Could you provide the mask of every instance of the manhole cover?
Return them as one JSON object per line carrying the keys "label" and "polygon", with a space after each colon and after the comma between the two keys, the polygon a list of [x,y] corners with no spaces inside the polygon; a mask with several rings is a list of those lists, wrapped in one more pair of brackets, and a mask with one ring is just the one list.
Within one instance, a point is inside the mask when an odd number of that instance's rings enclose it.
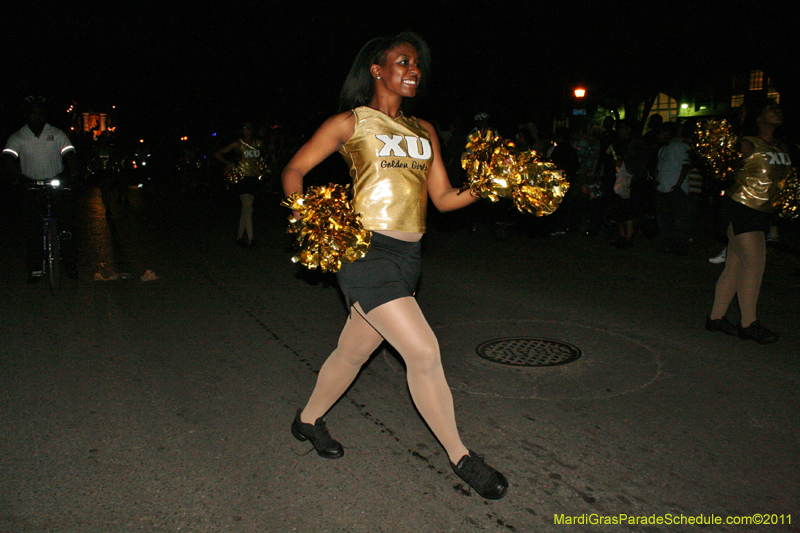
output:
{"label": "manhole cover", "polygon": [[561,341],[539,338],[503,338],[484,342],[476,348],[478,355],[490,361],[506,365],[521,366],[554,366],[570,363],[578,359],[581,355],[581,350],[570,344]]}

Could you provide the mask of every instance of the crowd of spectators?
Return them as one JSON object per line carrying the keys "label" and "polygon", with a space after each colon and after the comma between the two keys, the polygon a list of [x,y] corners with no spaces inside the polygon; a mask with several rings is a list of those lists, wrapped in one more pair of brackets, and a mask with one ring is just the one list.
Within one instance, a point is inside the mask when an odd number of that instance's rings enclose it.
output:
{"label": "crowd of spectators", "polygon": [[[498,129],[486,112],[480,112],[466,119],[456,118],[436,124],[446,168],[451,181],[456,187],[464,184],[466,176],[461,167],[461,157],[471,132],[487,128],[514,142],[519,151],[534,150],[545,160],[553,162],[563,170],[570,184],[570,189],[556,213],[539,219],[516,212],[509,202],[488,205],[484,202],[456,215],[440,217],[433,211],[432,226],[450,229],[465,227],[473,230],[482,225],[488,226],[499,239],[520,231],[538,237],[558,237],[571,233],[607,238],[610,245],[623,250],[634,247],[638,238],[657,239],[659,251],[682,255],[688,254],[699,231],[706,231],[719,239],[724,255],[724,232],[715,226],[714,204],[723,185],[703,178],[698,162],[694,159],[688,142],[694,122],[665,122],[660,114],[653,114],[646,121],[620,120],[611,115],[600,118],[575,117],[568,125],[541,127],[532,121],[520,122],[516,128]],[[100,136],[93,139],[75,139],[83,175],[88,182],[97,182],[125,199],[128,187],[144,183],[153,187],[161,186],[174,194],[215,196],[224,193],[223,167],[212,156],[220,148],[211,137],[202,142],[176,142],[169,146],[134,143],[125,144],[111,136]],[[279,195],[278,172],[304,138],[292,134],[290,127],[260,125],[257,129],[258,137],[264,141],[270,171],[262,181],[261,194],[271,197]],[[347,183],[348,177],[337,161],[325,163],[309,177],[309,184]],[[711,227],[698,227],[698,212],[702,206],[711,206],[704,219]],[[777,228],[773,227],[768,240],[778,240]]]}
{"label": "crowd of spectators", "polygon": [[[486,113],[478,113],[472,130],[490,126],[499,136],[513,140],[519,151],[534,150],[545,160],[553,162],[563,170],[570,184],[570,190],[555,213],[541,219],[515,212],[509,202],[475,206],[469,215],[456,217],[456,225],[465,225],[474,230],[482,224],[488,226],[500,239],[515,231],[538,237],[558,238],[568,233],[578,233],[591,237],[605,237],[611,246],[624,250],[634,247],[637,239],[655,240],[658,250],[666,254],[687,255],[700,232],[720,241],[724,256],[724,231],[718,225],[717,204],[725,183],[703,177],[703,168],[691,149],[691,135],[697,123],[691,120],[683,122],[665,121],[660,114],[654,114],[642,121],[605,116],[600,123],[580,117],[569,125],[558,125],[548,132],[531,121],[520,123],[515,131],[497,131]],[[471,130],[454,119],[440,130],[446,165],[452,182],[459,186],[467,179],[460,167],[460,157]],[[440,216],[439,225],[450,228],[455,223]],[[777,228],[773,226],[768,240],[778,240]],[[704,218],[697,216],[703,207]]]}

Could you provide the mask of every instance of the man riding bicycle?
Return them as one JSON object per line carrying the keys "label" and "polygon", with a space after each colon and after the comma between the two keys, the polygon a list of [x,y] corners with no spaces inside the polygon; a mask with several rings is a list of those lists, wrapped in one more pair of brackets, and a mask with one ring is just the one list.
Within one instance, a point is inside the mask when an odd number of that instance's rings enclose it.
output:
{"label": "man riding bicycle", "polygon": [[[29,96],[25,100],[26,125],[10,136],[3,151],[3,160],[9,170],[20,178],[25,190],[24,213],[26,220],[26,253],[29,284],[38,283],[42,274],[42,215],[46,199],[41,186],[56,178],[70,177],[75,174],[75,148],[65,133],[46,122],[46,100],[39,96]],[[73,196],[68,189],[61,189],[52,207],[62,232],[72,232],[75,208]],[[77,279],[76,252],[72,240],[65,240],[61,246],[62,263],[68,278]]]}

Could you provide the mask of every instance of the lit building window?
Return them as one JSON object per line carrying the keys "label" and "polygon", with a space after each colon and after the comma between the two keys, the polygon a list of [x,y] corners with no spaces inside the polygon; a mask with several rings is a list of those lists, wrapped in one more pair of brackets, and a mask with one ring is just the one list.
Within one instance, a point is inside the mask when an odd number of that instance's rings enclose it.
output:
{"label": "lit building window", "polygon": [[[666,94],[662,93],[659,93],[655,100],[649,114],[660,114],[665,122],[674,121],[678,115],[678,102]],[[639,110],[639,114],[642,115],[644,111],[643,104]],[[648,117],[643,117],[644,121]]]}
{"label": "lit building window", "polygon": [[767,77],[767,94],[768,98],[774,99],[778,104],[780,101],[780,95],[779,93],[772,84],[771,79]]}
{"label": "lit building window", "polygon": [[764,86],[764,72],[760,70],[754,70],[750,72],[750,81],[749,90],[754,91],[763,90]]}
{"label": "lit building window", "polygon": [[743,104],[744,100],[744,95],[740,94],[736,94],[738,95],[733,95],[731,101],[731,108],[737,108],[741,106]]}

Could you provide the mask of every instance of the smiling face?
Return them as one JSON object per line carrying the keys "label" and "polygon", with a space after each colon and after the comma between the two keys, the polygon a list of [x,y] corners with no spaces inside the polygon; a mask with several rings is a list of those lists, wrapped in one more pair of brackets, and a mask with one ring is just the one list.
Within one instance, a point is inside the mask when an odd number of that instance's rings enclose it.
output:
{"label": "smiling face", "polygon": [[375,92],[386,92],[403,97],[415,97],[421,76],[419,65],[419,58],[416,50],[410,43],[402,43],[386,52],[383,64],[372,64],[371,72],[375,80]]}

